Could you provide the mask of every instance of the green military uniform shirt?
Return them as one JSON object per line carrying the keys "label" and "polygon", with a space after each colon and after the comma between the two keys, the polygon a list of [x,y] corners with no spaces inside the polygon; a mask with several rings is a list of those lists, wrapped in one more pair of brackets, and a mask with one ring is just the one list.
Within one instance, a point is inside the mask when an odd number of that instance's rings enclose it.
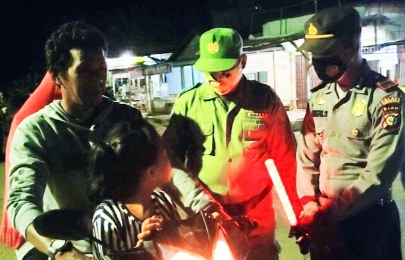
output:
{"label": "green military uniform shirt", "polygon": [[206,83],[201,84],[181,94],[174,104],[173,111],[168,127],[163,135],[169,148],[184,162],[189,170],[196,176],[213,192],[223,196],[223,203],[238,203],[246,201],[258,194],[271,184],[269,175],[263,162],[269,158],[273,159],[288,193],[298,201],[295,184],[296,169],[295,152],[295,140],[289,120],[281,101],[272,89],[267,85],[254,81],[249,81],[244,76],[235,94],[226,101],[215,93],[210,85]]}

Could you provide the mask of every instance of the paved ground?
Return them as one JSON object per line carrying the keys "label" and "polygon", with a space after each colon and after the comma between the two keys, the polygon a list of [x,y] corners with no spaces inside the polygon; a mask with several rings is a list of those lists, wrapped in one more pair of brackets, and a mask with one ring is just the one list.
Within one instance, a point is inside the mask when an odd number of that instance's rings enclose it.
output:
{"label": "paved ground", "polygon": [[[299,260],[303,259],[308,260],[310,257],[301,255],[297,246],[294,242],[294,239],[288,238],[289,227],[288,222],[283,212],[279,201],[275,201],[275,205],[277,213],[278,225],[277,237],[282,247],[282,250],[280,256],[280,260]],[[400,210],[401,216],[402,240],[402,248],[404,248],[404,260],[405,258],[405,191],[399,178],[394,182],[393,190],[394,198],[396,198],[397,203]],[[168,115],[158,115],[160,116],[146,117],[157,129],[161,134],[167,126]],[[303,118],[304,112],[303,110],[297,110],[293,111],[287,111],[294,130],[298,131],[301,122]],[[5,246],[0,245],[0,260],[15,260],[13,250],[3,247]],[[4,179],[3,168],[4,170],[4,164],[0,162],[0,207],[3,202],[3,190],[2,190]],[[297,136],[300,133],[295,132]]]}

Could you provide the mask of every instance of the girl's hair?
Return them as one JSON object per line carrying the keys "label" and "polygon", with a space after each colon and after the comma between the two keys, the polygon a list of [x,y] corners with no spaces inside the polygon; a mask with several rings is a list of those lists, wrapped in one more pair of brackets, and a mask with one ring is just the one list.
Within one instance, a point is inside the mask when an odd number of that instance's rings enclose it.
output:
{"label": "girl's hair", "polygon": [[90,153],[89,159],[90,167],[89,171],[90,177],[90,187],[88,192],[89,200],[94,204],[99,204],[103,199],[118,196],[122,197],[131,195],[138,185],[147,168],[152,165],[157,161],[163,141],[153,126],[144,119],[140,119],[132,123],[117,123],[108,133],[106,138],[100,142],[94,143]]}

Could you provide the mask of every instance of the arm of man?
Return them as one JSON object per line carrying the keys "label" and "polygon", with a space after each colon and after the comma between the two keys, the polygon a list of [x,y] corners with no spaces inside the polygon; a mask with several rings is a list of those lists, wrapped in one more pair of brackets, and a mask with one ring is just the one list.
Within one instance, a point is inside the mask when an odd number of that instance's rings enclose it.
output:
{"label": "arm of man", "polygon": [[268,139],[268,147],[277,169],[294,211],[297,218],[301,212],[302,206],[297,194],[296,181],[296,143],[294,134],[292,130],[289,118],[279,98],[276,98],[274,104],[275,108],[274,109],[273,115],[271,115],[273,121],[272,124]]}
{"label": "arm of man", "polygon": [[17,128],[13,137],[10,153],[10,190],[9,199],[7,203],[7,210],[13,224],[20,233],[40,251],[48,254],[47,248],[51,241],[49,238],[42,237],[37,233],[32,225],[32,221],[43,212],[42,206],[43,204],[42,198],[46,187],[49,170],[46,164],[45,153],[41,147],[43,144],[40,137],[34,136],[39,133],[33,129],[26,129],[23,121]]}
{"label": "arm of man", "polygon": [[[44,253],[49,255],[49,252],[48,247],[51,243],[52,240],[43,236],[39,235],[32,224],[30,224],[27,228],[26,235],[26,239],[40,251]],[[69,250],[61,252],[57,252],[55,255],[55,260],[90,260],[94,258],[90,257],[89,257],[85,255],[72,246]]]}
{"label": "arm of man", "polygon": [[303,206],[304,206],[304,210],[300,217],[303,224],[308,224],[305,222],[311,221],[314,213],[319,209],[319,207],[316,196],[319,191],[319,179],[320,171],[319,171],[321,147],[320,141],[316,134],[315,125],[310,106],[311,102],[310,101],[307,107],[300,134],[298,138],[298,142],[296,155],[297,161],[297,177],[296,181],[297,187],[297,192]]}
{"label": "arm of man", "polygon": [[[43,212],[43,197],[47,183],[47,179],[49,174],[49,168],[46,159],[44,145],[44,138],[38,129],[27,127],[23,121],[16,130],[13,138],[10,153],[10,192],[9,199],[7,203],[7,211],[13,224],[16,228],[25,238],[29,242],[40,251],[48,255],[50,254],[48,248],[52,239],[39,235],[33,226],[32,221]],[[58,259],[90,259],[72,247],[71,253],[66,254],[62,257],[60,252]]]}
{"label": "arm of man", "polygon": [[190,142],[189,137],[186,130],[187,126],[185,118],[184,113],[178,104],[178,102],[175,102],[169,121],[169,123],[162,136],[164,139],[171,156],[171,161],[173,166],[180,168],[184,167],[187,152],[190,146]]}
{"label": "arm of man", "polygon": [[[198,179],[193,178],[189,173],[183,170],[179,169],[173,168],[172,173],[172,182],[175,188],[179,194],[179,198],[181,201],[181,203],[184,207],[189,208],[194,212],[197,212],[202,210],[208,213],[219,212],[223,217],[228,218],[227,214],[223,210],[221,205],[217,202],[215,200],[203,186],[199,183]],[[169,191],[170,195],[174,193],[173,191]]]}
{"label": "arm of man", "polygon": [[177,100],[174,105],[168,126],[163,134],[163,137],[170,153],[171,161],[173,167],[172,174],[172,183],[166,191],[172,196],[176,197],[174,194],[176,193],[181,202],[184,207],[189,208],[194,212],[204,210],[210,213],[217,211],[226,218],[229,218],[218,203],[200,183],[197,177],[192,177],[188,170],[184,165],[186,159],[186,155],[191,146],[192,138],[191,139],[187,133],[188,126],[185,114],[186,107]]}
{"label": "arm of man", "polygon": [[[23,119],[39,110],[51,102],[55,99],[60,99],[61,97],[60,88],[56,87],[50,72],[48,71],[37,88],[31,94],[14,116],[10,126],[5,151],[5,161],[4,198],[6,202],[9,195],[9,153],[11,145],[12,137],[16,128]],[[19,248],[24,241],[23,237],[12,227],[12,223],[8,217],[6,207],[6,203],[4,203],[3,212],[3,216],[1,232],[3,232],[0,237],[5,240],[1,242],[12,248]]]}

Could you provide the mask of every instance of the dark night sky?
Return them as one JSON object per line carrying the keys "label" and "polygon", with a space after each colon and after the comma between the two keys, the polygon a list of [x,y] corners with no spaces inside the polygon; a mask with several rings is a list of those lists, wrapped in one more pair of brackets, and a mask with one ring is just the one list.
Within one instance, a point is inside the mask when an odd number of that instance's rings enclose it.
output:
{"label": "dark night sky", "polygon": [[59,0],[55,1],[47,0],[5,0],[0,5],[0,59],[1,63],[0,70],[0,87],[8,81],[18,79],[20,75],[35,71],[44,72],[44,49],[45,41],[53,30],[64,22],[75,20],[84,20],[94,25],[102,31],[112,22],[120,26],[124,23],[115,17],[125,12],[128,17],[134,17],[136,22],[125,26],[143,28],[144,32],[138,33],[144,37],[157,40],[162,34],[159,30],[162,26],[155,22],[161,20],[160,24],[165,26],[165,34],[176,36],[171,38],[181,39],[190,32],[193,27],[207,26],[206,24],[209,19],[209,13],[206,0],[174,0],[170,1],[160,0],[147,0],[143,3],[139,0],[113,0],[109,1],[97,0]]}
{"label": "dark night sky", "polygon": [[[107,27],[113,24],[117,27],[127,27],[120,34],[134,35],[140,39],[145,39],[156,42],[172,41],[178,43],[195,27],[209,28],[211,11],[242,0],[143,0],[29,0],[3,0],[0,4],[0,59],[1,63],[0,70],[0,88],[7,82],[18,79],[22,75],[37,71],[41,74],[44,72],[44,48],[45,42],[51,32],[64,22],[75,20],[84,20],[99,28],[104,34]],[[300,0],[286,0],[282,1],[266,0],[256,0],[255,2],[267,10],[304,2]],[[317,0],[319,1],[332,1],[336,2],[339,0]],[[124,12],[126,19],[122,19]]]}

